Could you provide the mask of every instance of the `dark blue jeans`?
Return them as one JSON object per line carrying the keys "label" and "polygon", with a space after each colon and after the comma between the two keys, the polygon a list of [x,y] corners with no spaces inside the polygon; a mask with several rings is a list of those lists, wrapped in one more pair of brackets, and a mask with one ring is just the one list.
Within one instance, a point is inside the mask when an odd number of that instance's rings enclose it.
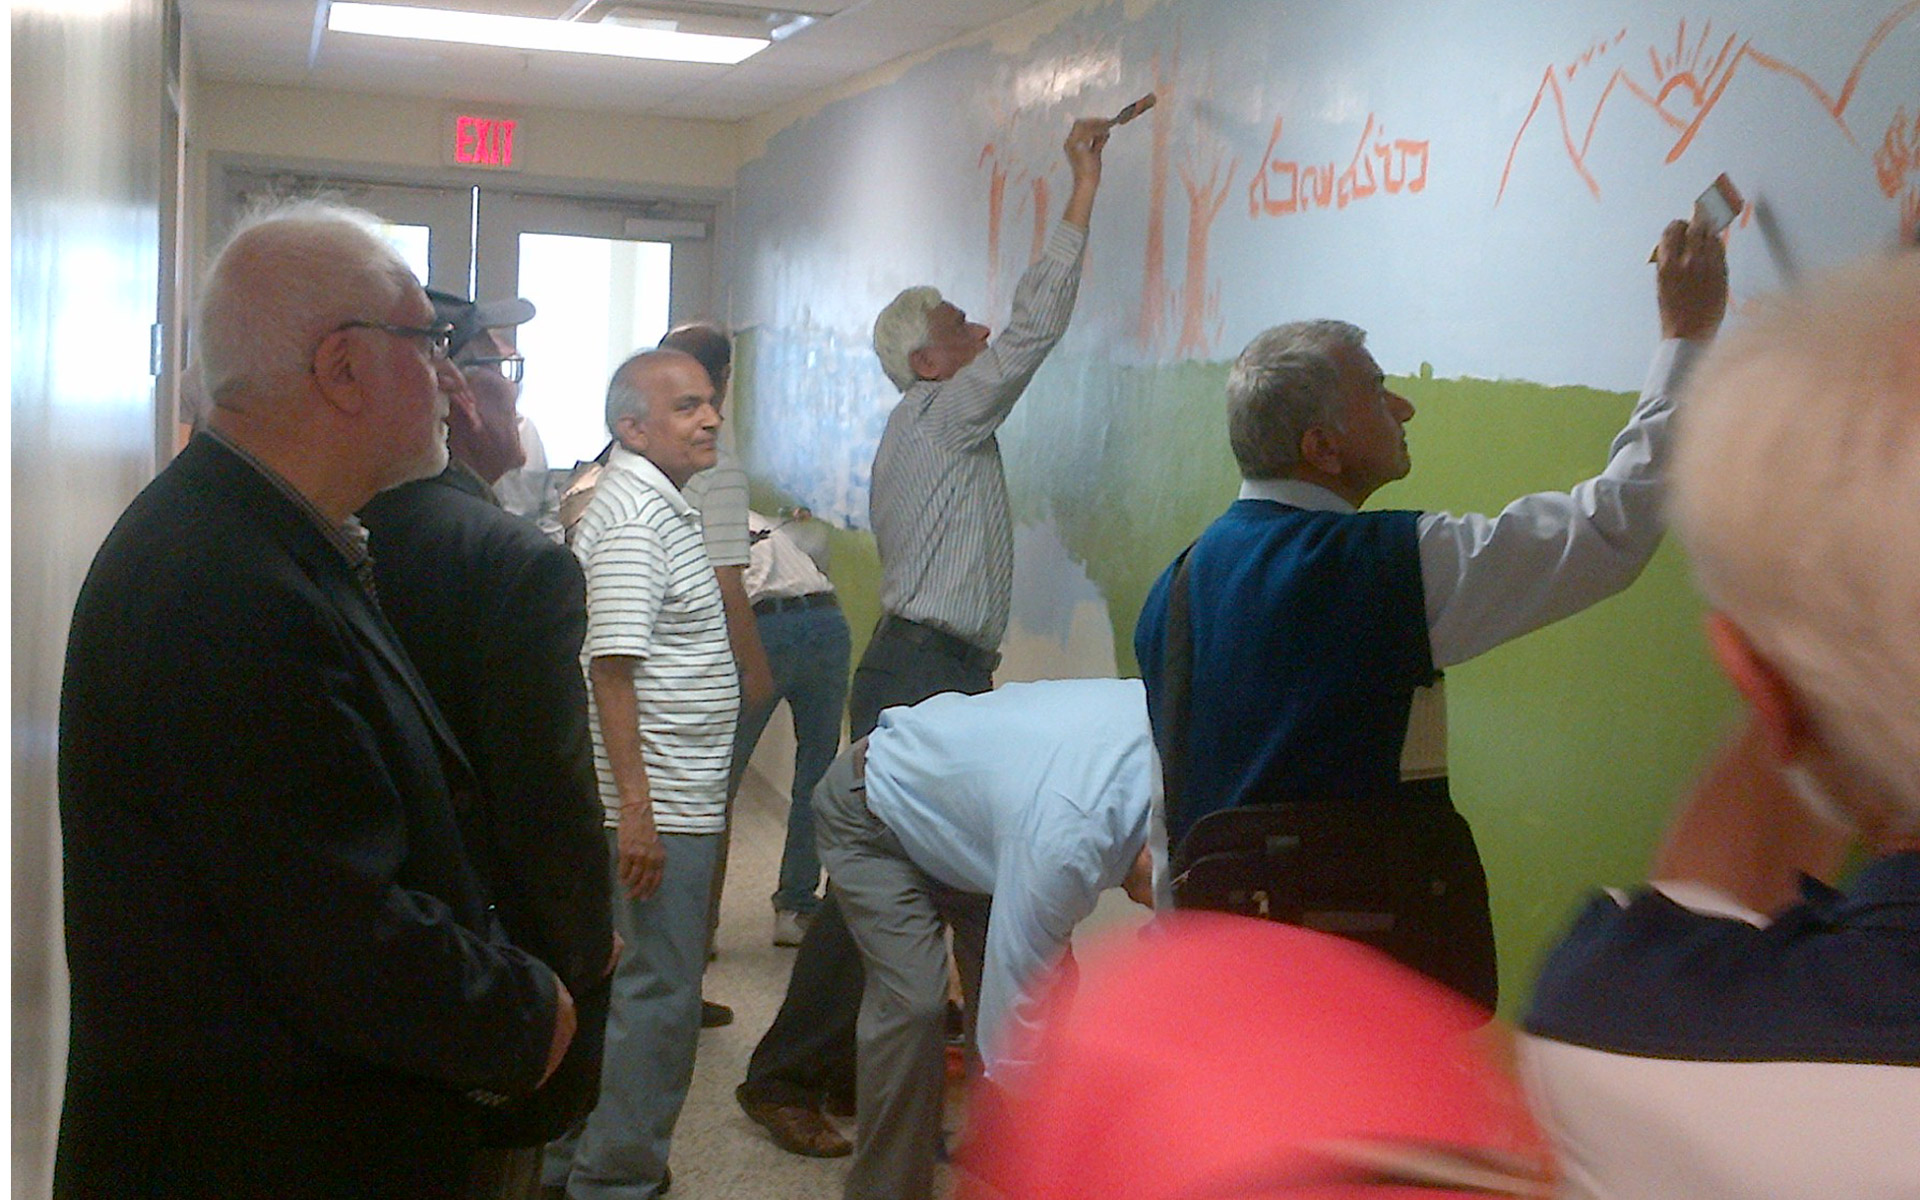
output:
{"label": "dark blue jeans", "polygon": [[774,677],[775,700],[756,713],[743,713],[734,748],[733,773],[736,784],[780,699],[790,705],[796,744],[790,808],[777,888],[772,898],[774,909],[810,914],[821,904],[816,892],[821,877],[812,810],[812,793],[838,751],[843,706],[847,695],[851,642],[848,624],[836,604],[783,610],[758,615],[755,622]]}

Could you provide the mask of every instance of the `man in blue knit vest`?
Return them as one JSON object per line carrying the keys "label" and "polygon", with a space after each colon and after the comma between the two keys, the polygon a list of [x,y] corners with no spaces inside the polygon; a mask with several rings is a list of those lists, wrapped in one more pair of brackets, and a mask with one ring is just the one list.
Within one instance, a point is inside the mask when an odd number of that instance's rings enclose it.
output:
{"label": "man in blue knit vest", "polygon": [[[1656,252],[1662,340],[1644,389],[1601,474],[1566,491],[1522,496],[1497,516],[1358,510],[1375,491],[1411,469],[1403,427],[1415,410],[1389,388],[1359,329],[1339,321],[1308,321],[1267,329],[1240,354],[1227,381],[1230,442],[1244,480],[1237,501],[1201,535],[1187,556],[1192,662],[1179,808],[1169,813],[1170,846],[1210,812],[1245,804],[1342,796],[1357,799],[1445,796],[1444,702],[1438,688],[1440,670],[1588,606],[1628,586],[1651,556],[1661,535],[1662,472],[1674,394],[1726,312],[1727,288],[1723,246],[1704,226],[1672,222]],[[1171,566],[1151,591],[1136,627],[1135,644],[1163,757],[1170,751],[1163,694]]]}

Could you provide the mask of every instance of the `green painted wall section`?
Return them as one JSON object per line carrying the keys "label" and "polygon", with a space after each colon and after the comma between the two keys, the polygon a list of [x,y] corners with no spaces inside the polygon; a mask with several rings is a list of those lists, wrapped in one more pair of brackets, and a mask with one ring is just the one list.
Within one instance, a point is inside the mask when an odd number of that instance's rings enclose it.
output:
{"label": "green painted wall section", "polygon": [[[1539,957],[1592,886],[1640,881],[1673,803],[1734,717],[1736,699],[1712,666],[1699,632],[1701,610],[1678,547],[1668,542],[1632,587],[1584,613],[1512,642],[1449,672],[1450,754],[1457,801],[1473,822],[1487,862],[1502,953],[1502,984],[1510,1014],[1531,984]],[[1381,500],[1422,509],[1491,512],[1527,491],[1566,487],[1602,468],[1611,438],[1627,415],[1633,397],[1578,388],[1547,389],[1523,383],[1416,379],[1399,383],[1420,411],[1408,432],[1417,470]]]}
{"label": "green painted wall section", "polygon": [[[1669,543],[1632,588],[1588,611],[1449,671],[1450,755],[1456,801],[1475,826],[1489,872],[1502,960],[1503,1011],[1512,1016],[1523,1006],[1541,954],[1593,886],[1639,881],[1674,800],[1733,717],[1734,700],[1709,663],[1698,631],[1700,613],[1680,553]],[[1055,356],[1003,429],[1002,442],[1018,523],[1050,521],[1108,602],[1119,669],[1133,674],[1132,628],[1146,592],[1167,562],[1231,500],[1238,482],[1224,435],[1223,363],[1130,367]],[[1375,506],[1492,512],[1526,491],[1567,487],[1599,470],[1634,398],[1623,394],[1504,381],[1399,378],[1392,382],[1419,410],[1408,430],[1414,473],[1376,496]],[[832,570],[854,629],[857,655],[877,615],[878,563],[870,534],[835,530]],[[750,376],[736,382],[738,438],[773,435],[753,427]],[[791,500],[756,479],[755,502],[773,508]]]}

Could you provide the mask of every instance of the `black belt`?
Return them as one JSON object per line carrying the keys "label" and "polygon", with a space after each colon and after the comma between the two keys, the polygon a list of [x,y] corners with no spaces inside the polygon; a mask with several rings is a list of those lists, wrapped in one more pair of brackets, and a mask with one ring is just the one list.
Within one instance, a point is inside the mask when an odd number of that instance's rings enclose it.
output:
{"label": "black belt", "polygon": [[959,660],[968,667],[990,674],[1000,663],[1000,655],[996,652],[983,649],[949,632],[890,614],[884,614],[876,627],[875,637],[885,637],[926,648]]}
{"label": "black belt", "polygon": [[766,615],[774,613],[837,605],[836,595],[831,592],[817,592],[794,597],[768,597],[752,603],[752,611],[757,615]]}

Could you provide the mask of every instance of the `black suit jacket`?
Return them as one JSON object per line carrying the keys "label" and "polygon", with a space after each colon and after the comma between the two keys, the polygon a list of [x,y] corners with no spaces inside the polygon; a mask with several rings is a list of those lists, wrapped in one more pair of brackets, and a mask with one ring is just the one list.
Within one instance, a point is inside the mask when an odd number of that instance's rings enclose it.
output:
{"label": "black suit jacket", "polygon": [[504,941],[462,848],[454,810],[473,801],[468,768],[385,622],[316,525],[266,478],[217,440],[200,435],[133,502],[100,549],[82,589],[70,633],[61,709],[60,780],[73,1035],[55,1186],[62,1195],[452,1195],[476,1134],[466,1090],[528,1091],[543,1070],[555,1011],[551,972]]}
{"label": "black suit jacket", "polygon": [[587,719],[587,698],[579,654],[586,627],[585,577],[571,552],[529,522],[500,509],[479,477],[457,462],[439,476],[384,492],[363,509],[382,607],[466,752],[482,785],[479,801],[460,823],[512,940],[555,968],[580,1004],[581,1025],[567,1063],[543,1092],[541,1111],[492,1136],[530,1144],[546,1141],[591,1108],[598,1094],[598,1068],[612,938],[607,850]]}

